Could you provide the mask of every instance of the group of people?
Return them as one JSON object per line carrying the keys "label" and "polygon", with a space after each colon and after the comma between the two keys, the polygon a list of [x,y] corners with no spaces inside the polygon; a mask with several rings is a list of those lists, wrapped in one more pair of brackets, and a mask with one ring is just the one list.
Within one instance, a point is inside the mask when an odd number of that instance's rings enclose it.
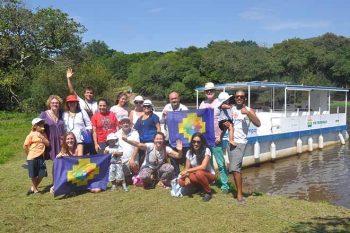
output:
{"label": "group of people", "polygon": [[[160,124],[164,122],[166,130],[166,119],[169,111],[185,111],[189,109],[180,102],[180,94],[172,91],[169,95],[169,103],[164,108],[160,117],[153,112],[154,107],[151,101],[140,96],[136,96],[133,101],[134,107],[130,112],[128,108],[129,95],[125,92],[118,94],[114,107],[109,108],[107,100],[102,98],[95,102],[93,87],[85,87],[84,92],[84,99],[79,97],[76,92],[72,81],[74,74],[72,69],[68,69],[66,74],[68,87],[70,94],[66,97],[64,106],[66,110],[62,111],[63,101],[58,95],[51,95],[47,101],[47,109],[32,121],[32,129],[24,143],[24,148],[27,154],[29,177],[33,180],[27,195],[38,193],[38,187],[43,177],[47,176],[45,160],[68,156],[79,156],[91,154],[111,154],[109,177],[113,190],[117,189],[118,184],[122,185],[124,191],[128,191],[127,184],[132,175],[138,175],[142,182],[144,188],[152,188],[158,185],[162,187],[169,187],[175,176],[179,185],[183,187],[199,186],[204,193],[203,200],[208,202],[212,196],[210,185],[215,179],[215,171],[212,165],[212,154],[217,163],[222,192],[229,193],[228,172],[233,173],[233,176],[237,191],[237,201],[243,202],[241,169],[244,152],[247,141],[247,133],[250,122],[259,127],[260,123],[253,109],[245,106],[245,91],[237,91],[234,96],[235,104],[230,103],[233,97],[222,91],[217,98],[214,83],[206,83],[205,88],[206,99],[200,104],[200,108],[214,108],[215,146],[209,147],[203,134],[197,132],[192,136],[189,148],[183,148],[182,142],[178,140],[174,149],[167,142],[166,136],[161,130]],[[225,150],[228,151],[230,166],[227,172],[224,156]],[[184,169],[180,171],[180,164],[184,164]],[[99,192],[99,189],[95,189],[91,192]],[[54,192],[53,186],[50,192]]]}

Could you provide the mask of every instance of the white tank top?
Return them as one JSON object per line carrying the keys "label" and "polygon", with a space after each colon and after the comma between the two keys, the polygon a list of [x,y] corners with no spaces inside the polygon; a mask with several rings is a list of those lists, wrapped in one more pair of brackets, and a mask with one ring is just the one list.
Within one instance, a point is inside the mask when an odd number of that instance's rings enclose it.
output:
{"label": "white tank top", "polygon": [[[241,111],[236,108],[236,106],[233,106],[231,110],[232,110],[232,115],[234,126],[234,140],[237,144],[238,143],[246,144],[248,140],[247,139],[248,130],[250,125],[250,121],[247,115],[246,114],[242,114]],[[250,108],[246,106],[247,110],[250,110]]]}

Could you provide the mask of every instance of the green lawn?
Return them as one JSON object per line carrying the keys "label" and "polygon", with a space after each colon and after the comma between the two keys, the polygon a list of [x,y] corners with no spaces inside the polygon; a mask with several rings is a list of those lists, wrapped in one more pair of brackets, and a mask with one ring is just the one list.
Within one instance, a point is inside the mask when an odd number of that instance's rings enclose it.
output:
{"label": "green lawn", "polygon": [[[151,190],[144,190],[140,188],[131,187],[128,194],[121,190],[114,192],[108,191],[96,194],[86,193],[68,198],[55,198],[47,192],[43,192],[40,196],[25,196],[30,184],[26,169],[22,167],[25,160],[25,156],[21,148],[25,135],[29,132],[31,116],[23,114],[12,114],[1,113],[1,153],[0,159],[6,163],[0,165],[0,232],[160,232],[265,232],[350,232],[350,210],[345,208],[333,206],[327,203],[317,203],[291,199],[277,196],[262,195],[258,196],[248,196],[246,206],[238,206],[231,195],[222,194],[216,186],[212,188],[217,192],[209,203],[202,202],[200,196],[196,195],[192,198],[174,198],[170,196],[169,190],[158,188]],[[52,180],[50,169],[50,176],[44,180],[39,189],[47,190]],[[53,162],[49,162],[47,167],[51,168]],[[2,156],[6,154],[6,160]]]}

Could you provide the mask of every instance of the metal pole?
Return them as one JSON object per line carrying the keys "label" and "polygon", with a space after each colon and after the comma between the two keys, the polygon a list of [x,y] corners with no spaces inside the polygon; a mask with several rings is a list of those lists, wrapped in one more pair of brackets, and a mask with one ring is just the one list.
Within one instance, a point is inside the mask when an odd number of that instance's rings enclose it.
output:
{"label": "metal pole", "polygon": [[199,99],[198,101],[199,95],[198,97],[199,93],[197,89],[196,91],[196,106],[198,110],[199,106]]}
{"label": "metal pole", "polygon": [[248,86],[248,107],[250,107],[250,103],[251,97],[250,99],[251,95],[250,90],[250,86]]}
{"label": "metal pole", "polygon": [[347,114],[347,93],[349,92],[345,92],[345,117]]}
{"label": "metal pole", "polygon": [[310,115],[310,111],[311,99],[311,94],[310,96],[311,92],[311,89],[308,93],[308,115]]}
{"label": "metal pole", "polygon": [[284,97],[284,107],[285,109],[284,108],[285,112],[284,114],[286,118],[287,114],[287,88],[283,89],[285,90]]}

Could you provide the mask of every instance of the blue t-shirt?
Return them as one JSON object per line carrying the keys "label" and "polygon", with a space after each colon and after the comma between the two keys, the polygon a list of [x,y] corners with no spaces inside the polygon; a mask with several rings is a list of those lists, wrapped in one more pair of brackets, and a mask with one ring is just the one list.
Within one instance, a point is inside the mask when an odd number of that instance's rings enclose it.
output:
{"label": "blue t-shirt", "polygon": [[142,120],[142,117],[139,118],[135,124],[134,127],[138,132],[139,134],[140,142],[144,143],[149,142],[153,142],[157,131],[156,124],[159,123],[159,117],[155,114],[151,114],[146,120]]}

